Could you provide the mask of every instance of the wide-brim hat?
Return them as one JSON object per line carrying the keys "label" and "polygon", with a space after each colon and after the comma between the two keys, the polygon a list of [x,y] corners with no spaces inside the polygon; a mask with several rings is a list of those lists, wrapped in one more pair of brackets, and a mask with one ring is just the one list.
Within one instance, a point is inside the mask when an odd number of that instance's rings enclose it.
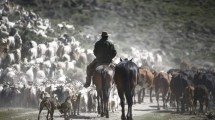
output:
{"label": "wide-brim hat", "polygon": [[101,36],[104,37],[108,37],[110,35],[106,32],[102,32]]}

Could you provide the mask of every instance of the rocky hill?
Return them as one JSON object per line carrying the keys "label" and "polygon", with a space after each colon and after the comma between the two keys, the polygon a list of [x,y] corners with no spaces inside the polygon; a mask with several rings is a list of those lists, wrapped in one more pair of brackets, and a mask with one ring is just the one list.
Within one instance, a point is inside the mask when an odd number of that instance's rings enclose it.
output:
{"label": "rocky hill", "polygon": [[[197,61],[197,63],[204,61],[215,62],[215,39],[215,0],[16,0],[15,3],[32,10],[44,18],[49,18],[53,26],[55,26],[61,21],[72,24],[81,32],[91,35],[99,35],[103,31],[108,31],[111,35],[110,37],[117,46],[118,51],[128,53],[131,51],[130,47],[134,47],[140,49],[148,49],[146,50],[159,49],[165,51],[166,55],[165,60],[169,62],[174,63],[177,65],[182,61]],[[96,39],[92,39],[91,41],[82,40],[82,46],[88,48],[92,48]]]}

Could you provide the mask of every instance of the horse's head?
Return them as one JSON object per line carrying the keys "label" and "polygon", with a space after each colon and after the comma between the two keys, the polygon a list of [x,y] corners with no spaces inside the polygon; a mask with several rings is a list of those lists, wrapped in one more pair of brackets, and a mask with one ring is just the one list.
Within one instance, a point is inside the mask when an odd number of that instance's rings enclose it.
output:
{"label": "horse's head", "polygon": [[120,62],[127,61],[128,61],[128,58],[123,59],[121,58],[120,57]]}
{"label": "horse's head", "polygon": [[130,59],[130,60],[127,58],[123,58],[125,59],[120,58],[120,62],[126,61],[125,62],[129,61],[132,62],[133,58]]}

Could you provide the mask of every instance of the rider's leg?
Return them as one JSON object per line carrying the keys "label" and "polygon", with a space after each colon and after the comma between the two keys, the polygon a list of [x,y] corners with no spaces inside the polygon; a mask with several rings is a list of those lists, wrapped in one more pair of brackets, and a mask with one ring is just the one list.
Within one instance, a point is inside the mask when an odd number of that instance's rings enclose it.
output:
{"label": "rider's leg", "polygon": [[86,74],[87,72],[86,82],[84,86],[86,88],[90,86],[91,82],[92,75],[95,68],[96,63],[96,59],[94,59],[87,67]]}

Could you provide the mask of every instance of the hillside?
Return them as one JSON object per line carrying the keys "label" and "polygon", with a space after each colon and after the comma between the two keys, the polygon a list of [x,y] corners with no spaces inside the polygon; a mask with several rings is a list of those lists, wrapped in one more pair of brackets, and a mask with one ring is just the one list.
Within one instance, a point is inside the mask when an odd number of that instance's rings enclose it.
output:
{"label": "hillside", "polygon": [[[200,60],[215,62],[215,46],[214,48],[215,40],[215,1],[211,0],[60,0],[62,1],[54,0],[50,0],[49,2],[42,0],[34,0],[30,1],[26,0],[18,1],[15,3],[23,6],[27,9],[33,9],[38,14],[45,18],[49,18],[53,27],[60,21],[64,21],[72,24],[82,33],[96,35],[101,33],[101,31],[107,31],[111,34],[111,38],[118,47],[117,48],[119,52],[123,52],[130,53],[130,46],[140,49],[145,49],[149,50],[154,49],[163,49],[166,53],[166,61],[176,63],[176,65],[182,61],[185,60],[189,61]],[[88,48],[92,48],[96,39],[89,41],[82,40],[82,46]]]}

